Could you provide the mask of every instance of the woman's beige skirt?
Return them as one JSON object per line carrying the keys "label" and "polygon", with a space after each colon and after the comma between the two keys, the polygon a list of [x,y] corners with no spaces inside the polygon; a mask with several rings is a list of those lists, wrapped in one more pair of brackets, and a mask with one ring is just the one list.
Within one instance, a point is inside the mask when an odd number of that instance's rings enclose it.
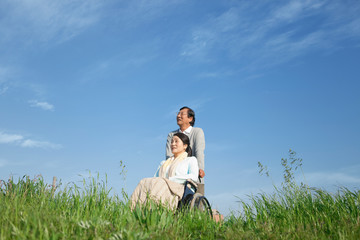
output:
{"label": "woman's beige skirt", "polygon": [[151,199],[159,203],[161,203],[168,206],[172,209],[177,209],[178,203],[182,197],[184,192],[184,185],[177,183],[171,181],[167,179],[159,177],[155,177],[151,178],[145,178],[141,180],[135,189],[131,197],[131,209],[134,209],[137,204],[144,205],[149,197]]}

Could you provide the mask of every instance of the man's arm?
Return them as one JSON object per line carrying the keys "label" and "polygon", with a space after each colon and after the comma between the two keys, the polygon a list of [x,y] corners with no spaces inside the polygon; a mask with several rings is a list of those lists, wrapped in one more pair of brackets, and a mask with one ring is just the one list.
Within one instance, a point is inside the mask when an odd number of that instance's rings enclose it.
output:
{"label": "man's arm", "polygon": [[166,158],[164,159],[167,159],[171,157],[173,155],[171,149],[171,141],[174,134],[173,132],[170,132],[167,137],[166,150]]}
{"label": "man's arm", "polygon": [[204,170],[205,166],[204,161],[205,140],[205,138],[203,130],[201,128],[197,128],[197,131],[195,132],[194,139],[194,156],[197,158],[200,170]]}

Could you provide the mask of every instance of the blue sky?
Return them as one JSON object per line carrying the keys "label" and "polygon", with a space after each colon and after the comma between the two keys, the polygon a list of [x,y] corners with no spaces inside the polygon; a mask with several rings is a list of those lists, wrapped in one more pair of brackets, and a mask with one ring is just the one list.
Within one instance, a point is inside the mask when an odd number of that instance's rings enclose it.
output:
{"label": "blue sky", "polygon": [[[196,111],[196,126],[203,128],[206,139],[205,163],[206,181],[206,194],[213,206],[225,213],[239,210],[237,199],[262,191],[271,192],[273,182],[278,185],[282,180],[281,158],[286,157],[289,149],[295,150],[302,159],[305,181],[312,186],[334,190],[338,185],[358,189],[360,182],[360,107],[360,14],[360,1],[182,1],[178,0],[134,1],[119,1],[35,0],[31,1],[3,0],[0,4],[0,178],[42,175],[49,184],[54,175],[64,183],[80,181],[84,176],[100,174],[102,179],[107,173],[109,186],[118,194],[123,186],[130,195],[140,179],[153,175],[160,161],[164,159],[167,132],[177,128],[174,114],[185,104]],[[258,161],[268,166],[272,179],[258,175]],[[120,174],[120,160],[125,163],[127,172],[125,182]],[[299,180],[304,180],[300,173]]]}

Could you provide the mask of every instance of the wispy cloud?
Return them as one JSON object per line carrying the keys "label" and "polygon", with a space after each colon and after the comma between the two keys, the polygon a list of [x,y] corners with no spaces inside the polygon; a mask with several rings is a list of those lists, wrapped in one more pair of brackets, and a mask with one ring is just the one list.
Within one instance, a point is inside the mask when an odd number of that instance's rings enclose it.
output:
{"label": "wispy cloud", "polygon": [[194,111],[199,112],[200,112],[203,107],[207,105],[207,104],[213,100],[213,98],[206,97],[208,98],[199,98],[187,101],[186,102],[187,106],[193,109]]}
{"label": "wispy cloud", "polygon": [[189,107],[195,111],[195,115],[196,114],[202,111],[201,110],[205,105],[213,100],[212,98],[203,98],[199,99],[196,99],[185,101],[180,105],[174,106],[172,108],[166,115],[165,117],[170,119],[171,118],[175,120],[176,114],[179,110],[180,108],[185,106]]}
{"label": "wispy cloud", "polygon": [[44,0],[23,1],[17,0],[6,0],[0,2],[0,13],[2,17],[0,20],[0,27],[2,31],[0,38],[0,42],[18,42],[30,44],[34,43],[49,43],[54,44],[63,42],[73,38],[103,20],[111,18],[117,18],[121,23],[121,27],[132,27],[157,18],[161,15],[166,14],[170,14],[168,9],[175,6],[183,1],[175,0],[161,0],[147,1],[143,0],[137,1],[122,2],[117,5],[118,1],[111,0],[107,1],[89,0],[85,1],[79,0],[54,0],[50,1]]}
{"label": "wispy cloud", "polygon": [[59,144],[54,144],[49,142],[43,141],[38,141],[27,139],[20,144],[23,147],[32,148],[36,148],[53,149],[59,149],[63,147]]}
{"label": "wispy cloud", "polygon": [[296,21],[300,18],[307,17],[311,11],[317,10],[321,7],[327,2],[323,0],[307,0],[303,1],[293,0],[291,1],[285,2],[285,5],[279,5],[272,9],[270,16],[268,20],[269,23],[274,23],[274,25],[285,21],[286,22],[292,22]]}
{"label": "wispy cloud", "polygon": [[239,71],[239,70],[234,71],[236,70],[222,69],[217,69],[219,70],[215,70],[208,72],[203,72],[198,74],[197,77],[200,79],[212,79],[223,78],[235,76]]}
{"label": "wispy cloud", "polygon": [[93,0],[86,1],[74,0],[60,0],[48,1],[44,0],[26,1],[13,0],[11,1],[3,1],[0,3],[2,18],[0,21],[0,26],[2,30],[2,36],[1,40],[7,42],[15,39],[23,41],[37,41],[44,42],[49,41],[58,42],[62,42],[72,38],[80,33],[90,26],[94,24],[99,20],[104,2]]}
{"label": "wispy cloud", "polygon": [[109,78],[109,73],[112,72],[117,71],[119,76],[126,71],[136,71],[144,65],[150,62],[156,58],[156,53],[151,52],[156,48],[150,43],[153,41],[147,41],[147,43],[143,44],[136,49],[130,48],[122,53],[107,59],[99,61],[89,66],[82,71],[80,80],[82,83],[86,83],[95,81],[104,80]]}
{"label": "wispy cloud", "polygon": [[132,27],[157,19],[161,16],[167,15],[171,14],[171,10],[179,5],[185,1],[177,0],[155,0],[151,1],[143,0],[139,0],[137,1],[129,1],[125,3],[121,9],[118,9],[119,13],[117,15],[123,26],[128,27]]}
{"label": "wispy cloud", "polygon": [[348,43],[347,46],[355,46],[360,38],[360,17],[359,13],[360,5],[356,0],[346,3],[342,2],[322,0],[308,1],[292,1],[283,3],[265,2],[240,6],[232,6],[223,12],[192,28],[188,40],[183,45],[180,55],[185,58],[192,61],[219,61],[239,64],[247,67],[246,69],[266,67],[284,62],[312,51],[319,51],[344,47],[343,41],[353,41],[353,43]]}
{"label": "wispy cloud", "polygon": [[0,66],[0,95],[3,95],[9,88],[8,83],[7,83],[9,79],[9,70],[7,68]]}
{"label": "wispy cloud", "polygon": [[218,16],[211,18],[206,22],[202,25],[195,27],[192,32],[190,41],[184,44],[181,54],[182,56],[189,57],[201,58],[203,60],[207,58],[209,51],[215,49],[219,50],[226,46],[222,44],[227,44],[234,40],[234,33],[238,32],[241,21],[240,16],[238,9],[234,8],[230,8]]}
{"label": "wispy cloud", "polygon": [[36,107],[40,108],[44,110],[48,110],[52,111],[54,110],[54,106],[51,104],[47,102],[40,102],[36,100],[30,100],[29,102],[31,107]]}
{"label": "wispy cloud", "polygon": [[[340,169],[336,171],[329,171],[327,172],[323,171],[305,173],[305,180],[302,174],[296,175],[295,179],[300,180],[312,187],[325,189],[326,191],[333,192],[337,191],[339,188],[344,186],[350,189],[354,187],[358,187],[360,183],[360,165],[355,165]],[[241,207],[238,202],[240,199],[246,203],[250,203],[249,196],[254,195],[258,195],[259,193],[272,194],[276,192],[274,186],[281,187],[282,179],[274,179],[276,180],[274,184],[259,182],[257,183],[253,182],[247,184],[250,186],[239,189],[235,187],[233,190],[229,191],[222,189],[224,191],[219,191],[215,194],[208,194],[207,198],[210,199],[213,206],[226,214],[229,214],[229,209],[237,211],[241,211]],[[254,169],[247,169],[238,174],[246,183],[247,176],[252,176],[258,172]]]}
{"label": "wispy cloud", "polygon": [[23,140],[24,137],[20,135],[12,134],[8,134],[0,132],[0,143],[11,143],[20,142],[18,141]]}
{"label": "wispy cloud", "polygon": [[63,145],[59,144],[56,144],[45,141],[39,141],[26,138],[24,136],[16,134],[9,134],[2,132],[0,132],[0,144],[13,144],[21,147],[28,148],[33,148],[52,149],[61,149]]}
{"label": "wispy cloud", "polygon": [[345,172],[316,172],[312,173],[309,173],[305,175],[307,180],[310,182],[310,186],[313,183],[319,186],[320,185],[332,185],[339,184],[343,185],[350,184],[360,184],[360,176],[355,176],[348,174]]}

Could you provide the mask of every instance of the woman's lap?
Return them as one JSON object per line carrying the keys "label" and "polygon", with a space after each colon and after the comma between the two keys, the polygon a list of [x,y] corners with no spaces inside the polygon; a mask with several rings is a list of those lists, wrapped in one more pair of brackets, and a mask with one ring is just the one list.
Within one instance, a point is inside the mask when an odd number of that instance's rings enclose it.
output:
{"label": "woman's lap", "polygon": [[166,205],[173,209],[177,207],[177,202],[181,199],[183,192],[184,186],[178,183],[173,182],[167,179],[158,177],[151,178],[145,178],[140,181],[138,185],[135,189],[131,197],[131,205],[133,209],[136,204],[145,204],[147,199],[149,197],[155,201]]}

